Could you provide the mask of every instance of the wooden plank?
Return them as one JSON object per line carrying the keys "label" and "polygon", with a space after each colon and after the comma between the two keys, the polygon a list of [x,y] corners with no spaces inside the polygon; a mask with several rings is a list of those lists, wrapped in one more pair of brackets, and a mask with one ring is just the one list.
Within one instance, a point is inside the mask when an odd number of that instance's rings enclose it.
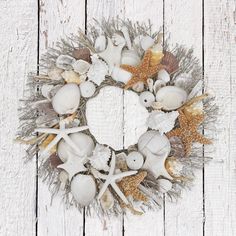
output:
{"label": "wooden plank", "polygon": [[[85,26],[85,1],[83,0],[79,1],[79,2],[71,0],[55,1],[40,0],[40,56],[45,53],[48,47],[55,47],[56,42],[62,38],[64,38],[72,33],[76,33],[79,27],[84,28]],[[48,188],[40,179],[38,189],[38,235],[76,235],[82,235],[83,231],[83,214],[80,214],[78,210],[73,207],[68,210],[62,201],[60,197],[55,198],[51,205],[51,194],[48,190]]]}
{"label": "wooden plank", "polygon": [[[150,211],[141,216],[136,216],[129,214],[124,219],[124,235],[137,235],[135,236],[144,235],[157,235],[159,236],[164,235],[164,222],[163,213],[164,207],[158,211],[154,212]],[[125,1],[125,16],[133,21],[146,22],[150,19],[153,26],[153,30],[156,31],[163,27],[163,0],[146,0],[141,2],[137,5],[137,1]],[[128,131],[130,130],[128,129],[135,130],[134,125],[135,123],[137,126],[137,130],[140,129],[140,123],[141,115],[136,115],[132,112],[135,101],[135,97],[131,99],[131,96],[127,93],[125,93],[125,99],[124,110],[130,112],[126,116],[124,121],[125,125],[124,133],[125,137],[125,140],[133,140],[133,133]],[[146,120],[146,116],[143,112],[143,120]],[[132,123],[128,122],[132,119]]]}
{"label": "wooden plank", "polygon": [[235,226],[236,218],[236,149],[235,145],[236,139],[236,114],[235,110],[236,102],[235,96],[236,92],[236,46],[235,41],[236,37],[235,16],[235,12],[236,6],[235,1],[224,0],[217,3],[213,0],[209,0],[204,3],[205,27],[204,48],[205,54],[204,58],[205,64],[205,73],[207,80],[207,87],[212,88],[217,97],[217,101],[219,105],[220,110],[219,114],[220,116],[216,126],[217,132],[215,136],[216,140],[215,146],[216,150],[213,154],[214,161],[205,167],[205,209],[206,213],[205,232],[206,236],[215,235],[213,236],[228,235],[236,235],[236,228]]}
{"label": "wooden plank", "polygon": [[[170,36],[170,44],[174,46],[176,43],[180,44],[184,44],[189,48],[193,47],[195,54],[199,59],[201,64],[202,52],[202,1],[187,0],[181,1],[177,1],[165,0],[165,20],[164,18],[166,37]],[[165,204],[165,236],[172,235],[180,236],[189,234],[198,236],[203,234],[203,180],[201,171],[197,171],[196,175],[196,179],[193,184],[195,185],[190,190],[183,191],[182,197],[176,204],[167,202]]]}
{"label": "wooden plank", "polygon": [[36,222],[35,213],[35,198],[36,162],[34,161],[25,164],[23,158],[26,154],[24,150],[25,147],[14,142],[16,131],[19,125],[18,116],[18,108],[20,104],[18,100],[23,97],[23,92],[26,82],[27,74],[32,70],[37,70],[37,2],[33,0],[28,1],[26,0],[21,1],[13,0],[11,1],[0,1],[0,12],[1,18],[0,22],[1,32],[0,39],[1,55],[0,68],[1,72],[0,79],[0,127],[1,131],[0,136],[0,167],[1,177],[0,186],[1,190],[0,195],[0,235],[8,236],[15,235],[23,236],[24,235],[34,235]]}

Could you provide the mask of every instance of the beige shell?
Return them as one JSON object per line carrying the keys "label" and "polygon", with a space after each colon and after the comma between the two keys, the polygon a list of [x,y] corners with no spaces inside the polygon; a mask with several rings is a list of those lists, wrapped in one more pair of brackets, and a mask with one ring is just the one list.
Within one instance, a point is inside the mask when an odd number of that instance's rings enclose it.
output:
{"label": "beige shell", "polygon": [[68,83],[73,83],[80,84],[82,81],[82,79],[80,75],[75,72],[71,70],[69,71],[64,71],[62,74],[63,79]]}
{"label": "beige shell", "polygon": [[49,78],[52,80],[61,80],[62,78],[62,76],[61,75],[64,70],[60,68],[55,67],[50,69],[49,68],[47,75],[48,73]]}
{"label": "beige shell", "polygon": [[106,189],[106,190],[100,199],[100,201],[101,205],[104,210],[108,210],[112,208],[114,204],[114,198],[112,194],[109,190],[110,189]]}
{"label": "beige shell", "polygon": [[160,44],[156,44],[151,47],[152,56],[150,61],[150,65],[152,66],[159,65],[164,55],[162,52],[162,46]]}

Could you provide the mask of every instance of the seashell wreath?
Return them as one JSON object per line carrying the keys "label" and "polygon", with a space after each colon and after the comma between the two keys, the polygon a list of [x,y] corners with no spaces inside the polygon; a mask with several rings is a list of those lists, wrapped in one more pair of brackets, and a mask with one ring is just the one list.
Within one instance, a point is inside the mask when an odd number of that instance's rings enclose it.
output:
{"label": "seashell wreath", "polygon": [[[194,170],[201,167],[210,158],[202,157],[203,147],[196,144],[211,144],[212,140],[203,135],[202,129],[215,122],[217,111],[217,107],[212,96],[204,92],[201,68],[197,60],[193,55],[193,50],[178,45],[170,50],[167,42],[162,41],[163,35],[159,32],[153,32],[150,24],[143,24],[113,19],[108,21],[104,20],[100,23],[96,22],[95,26],[90,26],[87,34],[80,32],[57,44],[57,48],[49,50],[42,60],[40,74],[33,74],[29,76],[27,94],[20,109],[20,117],[21,125],[19,129],[17,140],[28,145],[27,154],[27,160],[33,159],[38,152],[40,161],[39,174],[48,184],[53,196],[60,191],[64,191],[64,200],[69,205],[74,204],[81,211],[84,207],[87,214],[94,208],[99,215],[120,214],[128,210],[135,214],[141,214],[149,209],[157,209],[162,205],[164,193],[165,199],[174,200],[180,196],[182,189],[190,186],[194,176]],[[140,103],[148,110],[149,116],[146,122],[148,130],[140,136],[137,144],[119,152],[106,145],[97,143],[86,123],[85,109],[87,101],[98,94],[100,89],[106,86],[114,86],[126,89],[130,89],[139,94]]]}

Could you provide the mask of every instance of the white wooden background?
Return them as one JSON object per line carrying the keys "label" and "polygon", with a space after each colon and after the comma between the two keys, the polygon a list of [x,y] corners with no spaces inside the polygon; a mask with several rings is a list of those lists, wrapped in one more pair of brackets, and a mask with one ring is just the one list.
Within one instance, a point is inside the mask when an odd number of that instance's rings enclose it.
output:
{"label": "white wooden background", "polygon": [[[0,52],[1,56],[0,65],[0,127],[0,232],[0,236],[46,236],[107,235],[144,236],[148,235],[169,236],[236,236],[236,81],[236,0],[85,0],[0,0]],[[37,177],[37,168],[36,161],[23,165],[24,147],[12,142],[18,125],[17,108],[19,104],[18,99],[22,97],[28,71],[37,70],[37,61],[49,46],[54,46],[55,42],[62,37],[76,31],[78,27],[86,28],[87,24],[94,18],[111,17],[119,15],[123,19],[129,18],[133,20],[146,21],[149,17],[156,28],[163,27],[165,32],[170,32],[170,40],[174,43],[178,42],[194,47],[204,69],[205,85],[213,90],[218,95],[221,115],[218,127],[219,133],[217,137],[214,160],[201,171],[196,174],[196,181],[192,191],[184,192],[182,199],[176,204],[164,202],[164,206],[160,211],[155,213],[151,212],[139,217],[132,216],[115,219],[107,219],[102,222],[95,217],[90,218],[78,213],[76,209],[66,209],[60,202],[60,198],[54,200],[52,204],[47,188]]]}

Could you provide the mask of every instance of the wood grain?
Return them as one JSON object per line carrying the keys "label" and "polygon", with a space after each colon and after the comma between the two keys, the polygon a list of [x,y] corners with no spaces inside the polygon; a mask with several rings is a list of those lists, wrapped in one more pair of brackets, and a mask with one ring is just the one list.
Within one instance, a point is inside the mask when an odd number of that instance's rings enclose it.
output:
{"label": "wood grain", "polygon": [[0,131],[0,171],[1,175],[0,186],[0,235],[8,236],[17,235],[21,236],[28,235],[35,235],[35,227],[36,223],[35,212],[35,206],[36,190],[35,186],[36,174],[36,164],[35,160],[26,164],[23,158],[26,154],[23,147],[14,142],[16,131],[19,125],[18,116],[19,99],[23,97],[23,90],[25,86],[27,74],[32,70],[37,70],[37,29],[38,25],[37,16],[37,2],[32,0],[28,1],[0,1],[0,39],[1,54],[0,67]]}

